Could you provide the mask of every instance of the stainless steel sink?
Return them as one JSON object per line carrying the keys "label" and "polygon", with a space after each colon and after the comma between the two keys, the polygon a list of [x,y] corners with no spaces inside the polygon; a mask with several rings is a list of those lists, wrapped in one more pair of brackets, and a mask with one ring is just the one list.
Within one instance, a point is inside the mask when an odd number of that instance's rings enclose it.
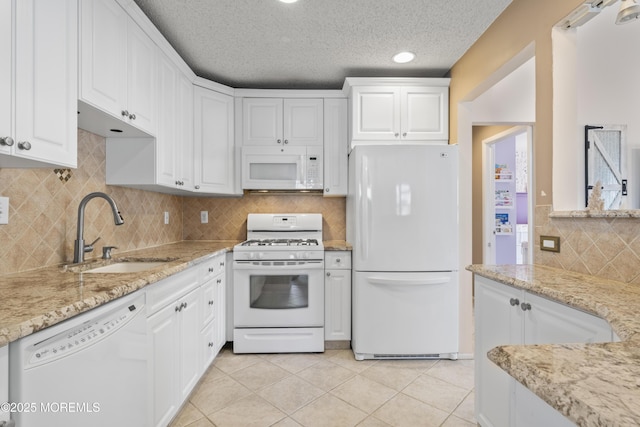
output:
{"label": "stainless steel sink", "polygon": [[82,273],[126,273],[139,272],[149,270],[160,266],[166,263],[155,261],[147,262],[141,261],[143,262],[119,262],[86,270]]}
{"label": "stainless steel sink", "polygon": [[178,258],[139,258],[123,258],[108,260],[96,260],[80,264],[70,264],[62,266],[62,272],[97,274],[118,273],[131,273],[147,271],[161,266],[169,262],[176,260]]}

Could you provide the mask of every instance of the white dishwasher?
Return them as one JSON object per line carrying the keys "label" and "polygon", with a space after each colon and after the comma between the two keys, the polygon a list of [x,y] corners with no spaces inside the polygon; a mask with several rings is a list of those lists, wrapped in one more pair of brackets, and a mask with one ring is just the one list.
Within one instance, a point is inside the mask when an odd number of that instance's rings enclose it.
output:
{"label": "white dishwasher", "polygon": [[145,294],[139,291],[11,343],[9,348],[11,417],[19,427],[54,426],[145,426],[147,410],[147,362]]}

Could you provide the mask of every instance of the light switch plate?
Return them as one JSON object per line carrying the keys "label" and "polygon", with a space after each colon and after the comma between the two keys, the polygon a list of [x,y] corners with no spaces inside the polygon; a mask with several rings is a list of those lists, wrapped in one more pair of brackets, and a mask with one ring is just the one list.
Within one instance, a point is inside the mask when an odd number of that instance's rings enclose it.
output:
{"label": "light switch plate", "polygon": [[208,223],[208,211],[201,211],[200,213],[201,219],[201,223],[206,224],[204,223]]}
{"label": "light switch plate", "polygon": [[0,197],[0,224],[8,224],[9,216],[9,198],[7,197]]}
{"label": "light switch plate", "polygon": [[164,213],[164,223],[165,225],[169,224],[169,213],[170,212],[166,211]]}
{"label": "light switch plate", "polygon": [[557,236],[540,236],[540,249],[544,251],[560,252],[560,238]]}

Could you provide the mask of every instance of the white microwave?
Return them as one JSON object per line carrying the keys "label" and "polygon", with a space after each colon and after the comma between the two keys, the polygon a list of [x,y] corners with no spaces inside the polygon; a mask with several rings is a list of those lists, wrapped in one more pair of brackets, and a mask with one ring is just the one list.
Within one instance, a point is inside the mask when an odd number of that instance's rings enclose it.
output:
{"label": "white microwave", "polygon": [[300,146],[274,147],[246,146],[242,149],[242,188],[252,190],[274,190],[323,189],[323,171],[322,146]]}

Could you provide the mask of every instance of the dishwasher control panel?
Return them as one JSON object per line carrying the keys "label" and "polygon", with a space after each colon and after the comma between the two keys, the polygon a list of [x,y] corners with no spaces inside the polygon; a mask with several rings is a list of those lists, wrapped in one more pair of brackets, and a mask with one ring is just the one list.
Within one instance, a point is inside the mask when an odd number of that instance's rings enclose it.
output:
{"label": "dishwasher control panel", "polygon": [[32,366],[39,365],[80,350],[89,346],[98,340],[104,339],[125,325],[136,315],[139,310],[136,304],[132,303],[97,320],[85,322],[72,329],[58,334],[46,340],[35,344],[28,349],[30,355],[28,359],[28,365]]}

